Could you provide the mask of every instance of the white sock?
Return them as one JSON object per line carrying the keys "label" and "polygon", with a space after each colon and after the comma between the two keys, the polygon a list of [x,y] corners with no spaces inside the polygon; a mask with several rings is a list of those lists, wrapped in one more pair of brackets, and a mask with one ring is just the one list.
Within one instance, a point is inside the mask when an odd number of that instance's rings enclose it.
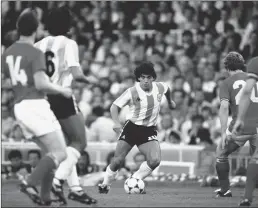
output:
{"label": "white sock", "polygon": [[115,180],[116,174],[117,176],[118,171],[115,172],[110,169],[110,167],[109,165],[106,169],[105,175],[104,176],[104,180],[102,184],[110,185],[113,180]]}
{"label": "white sock", "polygon": [[68,176],[67,181],[68,185],[71,190],[71,191],[78,192],[76,191],[81,191],[82,189],[80,185],[79,178],[77,174],[76,166],[74,166],[70,175]]}
{"label": "white sock", "polygon": [[142,180],[151,174],[153,170],[149,167],[146,161],[144,161],[141,165],[139,169],[132,175],[133,178],[140,179]]}
{"label": "white sock", "polygon": [[[66,149],[67,153],[67,157],[66,160],[61,163],[58,168],[55,174],[55,178],[61,180],[66,180],[71,173],[73,168],[76,164],[77,163],[80,156],[80,152],[74,148],[72,147],[67,147]],[[54,184],[56,182],[57,180],[54,180]]]}

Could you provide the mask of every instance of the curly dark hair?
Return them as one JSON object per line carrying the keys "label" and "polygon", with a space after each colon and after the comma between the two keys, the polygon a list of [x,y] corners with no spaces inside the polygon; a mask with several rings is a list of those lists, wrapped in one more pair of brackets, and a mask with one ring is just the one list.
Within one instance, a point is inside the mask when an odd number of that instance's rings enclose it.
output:
{"label": "curly dark hair", "polygon": [[134,72],[136,79],[136,81],[139,82],[139,79],[142,74],[149,75],[153,77],[154,79],[155,80],[157,76],[155,71],[154,66],[151,62],[143,62],[143,63],[136,67],[136,70],[135,68]]}
{"label": "curly dark hair", "polygon": [[244,70],[245,68],[245,61],[243,57],[240,53],[233,51],[234,52],[229,52],[225,58],[224,60],[224,64],[225,68],[229,71]]}

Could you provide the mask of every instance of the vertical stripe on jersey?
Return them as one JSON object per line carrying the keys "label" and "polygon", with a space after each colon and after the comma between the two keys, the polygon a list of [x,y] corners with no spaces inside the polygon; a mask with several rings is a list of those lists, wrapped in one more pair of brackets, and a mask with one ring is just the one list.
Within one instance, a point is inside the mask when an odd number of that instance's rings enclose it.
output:
{"label": "vertical stripe on jersey", "polygon": [[164,86],[160,83],[156,83],[158,88],[159,94],[163,95],[164,91],[165,91]]}
{"label": "vertical stripe on jersey", "polygon": [[139,96],[138,91],[137,91],[135,86],[131,88],[130,89],[132,97],[132,100],[135,107],[132,118],[133,123],[135,121],[136,121],[139,116],[139,115],[141,108],[141,104],[139,100],[136,99],[140,97]]}
{"label": "vertical stripe on jersey", "polygon": [[143,124],[144,126],[148,126],[148,124],[152,115],[154,107],[154,99],[153,95],[149,95],[151,96],[147,96],[147,109],[144,120],[143,119]]}

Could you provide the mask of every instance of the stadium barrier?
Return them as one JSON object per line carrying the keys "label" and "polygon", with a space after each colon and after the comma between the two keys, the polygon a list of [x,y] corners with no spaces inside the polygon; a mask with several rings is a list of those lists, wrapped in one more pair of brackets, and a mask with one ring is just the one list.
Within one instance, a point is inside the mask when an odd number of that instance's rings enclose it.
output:
{"label": "stadium barrier", "polygon": [[[161,165],[154,171],[159,172],[179,174],[181,173],[192,174],[198,174],[198,170],[200,169],[205,158],[207,158],[206,151],[203,146],[194,145],[179,145],[164,143],[160,143],[161,149],[162,160]],[[106,157],[110,152],[115,150],[116,143],[108,143],[88,142],[86,150],[90,154],[91,162],[100,166],[100,167],[104,167],[106,164]],[[21,151],[24,161],[27,161],[28,157],[28,151],[34,149],[40,149],[35,143],[31,142],[2,142],[2,153],[1,151],[2,163],[4,165],[9,164],[8,158],[8,154],[11,150],[15,149],[19,149]],[[130,167],[134,165],[133,158],[136,153],[139,152],[138,148],[135,146],[131,151],[126,158],[126,164]],[[241,149],[241,156],[231,156],[230,160],[232,167],[234,163],[234,158],[238,158],[237,161],[242,161],[240,158],[246,157],[247,159],[244,159],[246,166],[248,161],[248,155],[246,153],[250,151]],[[214,152],[208,152],[214,155]],[[237,166],[239,167],[240,162]]]}

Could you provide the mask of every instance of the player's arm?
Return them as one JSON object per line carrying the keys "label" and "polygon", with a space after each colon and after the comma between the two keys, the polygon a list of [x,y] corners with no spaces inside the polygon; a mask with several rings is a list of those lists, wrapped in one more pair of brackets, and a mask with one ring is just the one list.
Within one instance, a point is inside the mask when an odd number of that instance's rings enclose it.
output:
{"label": "player's arm", "polygon": [[38,52],[35,58],[33,59],[32,66],[33,75],[35,86],[38,90],[42,91],[48,94],[61,94],[66,97],[68,97],[68,98],[72,96],[72,92],[70,89],[64,88],[58,85],[51,83],[45,72],[46,70],[45,59],[44,54],[40,51],[38,49],[37,53]]}
{"label": "player's arm", "polygon": [[166,90],[165,96],[167,100],[169,108],[172,110],[176,108],[176,104],[175,103],[171,98],[171,91],[169,87],[168,86],[167,92]]}
{"label": "player's arm", "polygon": [[130,102],[131,96],[131,95],[129,91],[130,90],[126,90],[122,95],[115,100],[111,106],[110,110],[111,116],[115,124],[114,128],[113,128],[116,133],[120,133],[122,126],[119,120],[119,110]]}
{"label": "player's arm", "polygon": [[70,40],[70,41],[67,45],[65,51],[65,59],[67,63],[68,67],[68,69],[71,73],[75,81],[82,82],[87,83],[85,84],[93,83],[97,83],[98,80],[94,77],[92,76],[88,76],[88,77],[84,75],[81,69],[79,61],[79,52],[77,43],[74,41]]}

